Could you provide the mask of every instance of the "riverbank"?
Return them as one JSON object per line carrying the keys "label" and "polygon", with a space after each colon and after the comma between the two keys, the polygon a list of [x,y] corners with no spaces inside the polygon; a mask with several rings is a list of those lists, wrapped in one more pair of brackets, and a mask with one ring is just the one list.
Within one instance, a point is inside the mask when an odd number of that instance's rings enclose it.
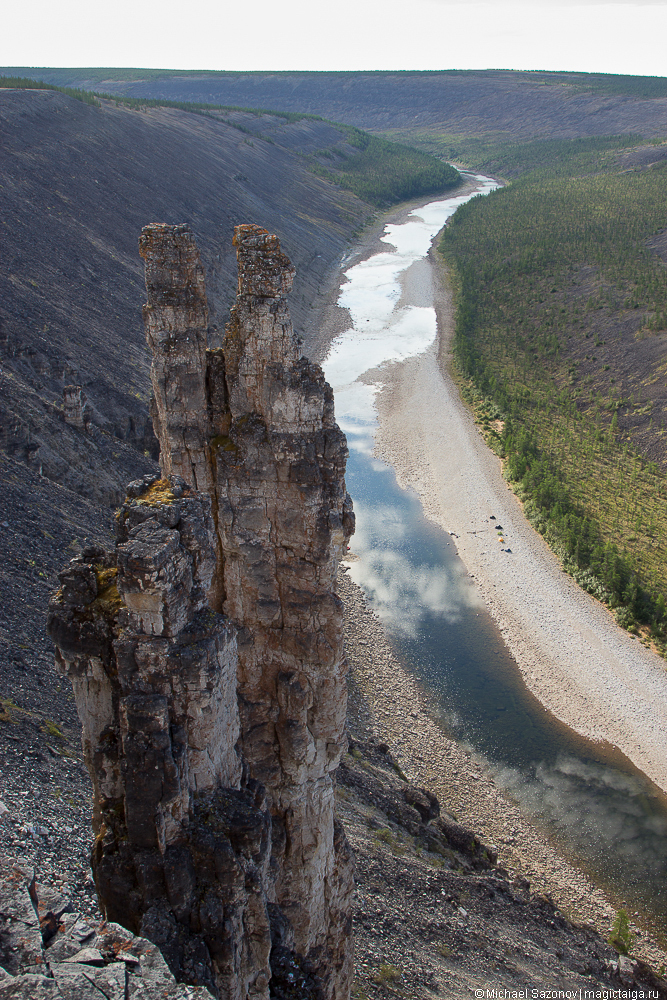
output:
{"label": "riverbank", "polygon": [[520,504],[503,479],[499,459],[487,448],[446,367],[453,327],[452,297],[443,266],[432,249],[427,276],[405,273],[404,294],[419,295],[420,281],[430,281],[438,319],[438,342],[417,358],[385,366],[372,376],[382,387],[376,398],[380,426],[376,438],[376,453],[395,467],[401,485],[413,487],[419,494],[426,514],[454,535],[457,550],[517,664],[530,691],[563,723],[588,738],[616,747],[661,789],[667,792],[667,674],[666,663],[617,626],[608,610],[579,588],[561,568],[560,563],[523,516]]}
{"label": "riverbank", "polygon": [[[445,353],[453,322],[451,295],[432,253],[430,259],[417,261],[401,277],[401,305],[436,306],[439,341],[420,357],[382,365],[362,377],[380,388],[376,398],[380,423],[375,452],[395,466],[402,484],[416,487],[428,516],[455,535],[454,541],[480,596],[492,614],[531,691],[565,723],[591,739],[607,739],[659,784],[665,778],[664,721],[655,702],[667,702],[662,692],[665,665],[617,627],[610,615],[563,574],[557,561],[523,517],[519,504],[502,478],[499,460],[486,447],[448,374],[437,360]],[[498,845],[504,866],[531,879],[535,887],[552,895],[573,916],[591,922],[606,934],[614,907],[581,872],[550,847],[474,758],[442,734],[433,711],[409,673],[393,661],[378,622],[379,633],[359,634],[359,652],[369,659],[362,702],[376,719],[373,723],[399,757],[406,773],[434,789],[462,820]],[[348,267],[387,247],[379,239],[387,223],[401,223],[416,205],[378,220],[343,266]],[[660,948],[643,940],[640,947],[647,959],[659,965],[666,959]],[[587,687],[589,658],[596,662],[591,678],[603,689],[603,707],[598,709],[595,684]],[[336,306],[336,334],[349,327],[345,311]],[[332,307],[337,302],[340,285],[337,281],[329,296]],[[649,662],[649,670],[633,670],[640,656]],[[493,524],[503,524],[502,546]],[[572,606],[563,614],[563,593]],[[604,678],[606,655],[613,665]],[[362,613],[353,603],[353,617]],[[379,661],[373,650],[383,648]],[[361,614],[364,630],[370,625]]]}
{"label": "riverbank", "polygon": [[[325,287],[319,291],[320,298],[316,308],[311,313],[306,327],[301,333],[304,340],[304,353],[313,361],[319,364],[323,363],[336,337],[351,327],[349,311],[338,305],[342,271],[353,264],[358,264],[381,252],[386,252],[390,247],[382,239],[387,224],[402,225],[415,209],[424,205],[424,199],[416,199],[390,211],[378,214],[372,223],[368,225],[359,241],[334,270],[329,273]],[[461,185],[449,193],[454,197],[464,196],[474,191],[478,184],[468,175],[462,175]]]}
{"label": "riverbank", "polygon": [[[483,762],[447,736],[435,720],[436,710],[417,681],[393,653],[380,620],[367,604],[362,592],[343,571],[339,575],[338,592],[345,605],[346,651],[350,667],[348,723],[353,740],[368,740],[371,736],[387,744],[408,780],[435,793],[442,804],[461,823],[498,851],[498,863],[516,880],[528,879],[532,893],[548,894],[568,919],[594,927],[603,938],[607,939],[616,911],[601,891],[578,869],[561,856],[523,815],[517,806],[497,787]],[[657,969],[667,962],[667,955],[649,935],[636,929],[637,940],[633,953]]]}

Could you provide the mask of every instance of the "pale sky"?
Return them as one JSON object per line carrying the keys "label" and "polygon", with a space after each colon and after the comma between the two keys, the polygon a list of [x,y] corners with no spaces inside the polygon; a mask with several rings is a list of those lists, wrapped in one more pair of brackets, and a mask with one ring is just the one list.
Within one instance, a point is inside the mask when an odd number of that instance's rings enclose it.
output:
{"label": "pale sky", "polygon": [[104,66],[236,70],[476,69],[481,68],[560,70],[667,76],[667,0],[594,0],[585,3],[578,0],[490,0],[484,3],[454,3],[444,0],[305,0],[200,0],[187,6],[180,0],[116,0],[102,5],[85,0],[26,0],[4,5],[0,38],[0,66]]}

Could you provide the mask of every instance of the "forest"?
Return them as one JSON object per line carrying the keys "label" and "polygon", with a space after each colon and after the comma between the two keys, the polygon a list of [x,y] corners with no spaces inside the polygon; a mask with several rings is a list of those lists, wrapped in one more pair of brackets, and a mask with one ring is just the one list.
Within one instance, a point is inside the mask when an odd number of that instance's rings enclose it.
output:
{"label": "forest", "polygon": [[476,198],[459,210],[442,237],[439,249],[453,270],[457,300],[454,357],[461,385],[488,440],[505,461],[505,475],[523,501],[525,513],[562,559],[564,567],[585,589],[614,609],[619,623],[664,653],[667,649],[667,499],[665,435],[664,342],[667,332],[667,276],[660,237],[667,223],[667,162],[663,142],[647,145],[632,137],[609,137],[515,143],[472,140],[458,142],[458,161],[512,180],[486,199]]}

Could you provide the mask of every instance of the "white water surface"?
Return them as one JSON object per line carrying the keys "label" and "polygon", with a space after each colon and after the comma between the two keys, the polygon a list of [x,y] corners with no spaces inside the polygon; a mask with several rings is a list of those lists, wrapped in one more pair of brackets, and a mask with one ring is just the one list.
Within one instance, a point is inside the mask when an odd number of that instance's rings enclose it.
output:
{"label": "white water surface", "polygon": [[[475,189],[464,194],[446,197],[412,210],[404,223],[386,225],[381,240],[388,248],[346,269],[337,305],[347,309],[353,325],[334,340],[323,366],[326,378],[334,390],[337,422],[346,435],[350,452],[348,483],[353,494],[356,517],[354,548],[359,558],[350,567],[351,578],[371,596],[376,611],[385,622],[407,634],[417,635],[424,613],[436,614],[451,622],[459,620],[462,608],[480,603],[475,591],[463,584],[463,567],[453,560],[433,565],[425,558],[416,565],[399,549],[406,536],[414,531],[414,519],[422,515],[420,502],[392,489],[393,471],[383,461],[373,458],[374,438],[378,424],[374,398],[380,387],[374,380],[378,367],[423,353],[434,341],[438,330],[434,305],[401,305],[401,277],[412,265],[425,258],[436,235],[461,205],[500,186],[493,179],[473,174]],[[377,488],[385,499],[377,497]]]}
{"label": "white water surface", "polygon": [[476,196],[488,194],[500,186],[496,181],[482,175],[472,175],[477,187],[467,194],[436,200],[413,210],[403,224],[387,224],[381,239],[389,248],[349,268],[344,273],[345,281],[339,294],[338,305],[348,310],[353,325],[334,340],[323,365],[326,378],[334,390],[337,422],[347,436],[350,449],[367,454],[372,452],[374,434],[377,424],[374,400],[378,387],[366,374],[381,365],[422,354],[436,338],[436,315],[433,306],[398,306],[401,296],[400,276],[415,262],[426,257],[434,238],[459,207]]}

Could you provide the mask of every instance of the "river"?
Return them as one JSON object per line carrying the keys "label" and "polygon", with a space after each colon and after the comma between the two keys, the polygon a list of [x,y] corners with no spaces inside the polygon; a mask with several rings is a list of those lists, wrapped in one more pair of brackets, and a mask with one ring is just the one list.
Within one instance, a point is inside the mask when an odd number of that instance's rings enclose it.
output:
{"label": "river", "polygon": [[605,889],[616,906],[648,914],[654,929],[664,927],[667,914],[667,806],[664,797],[633,765],[611,747],[585,739],[561,723],[531,695],[456,551],[456,539],[426,518],[416,492],[400,489],[393,469],[373,455],[378,421],[375,400],[386,366],[421,354],[432,346],[437,334],[436,316],[427,273],[419,274],[434,237],[464,200],[491,193],[497,186],[492,179],[475,175],[473,193],[435,200],[412,211],[403,223],[387,225],[382,239],[387,249],[345,268],[338,304],[349,311],[350,328],[335,338],[323,367],[335,394],[337,421],[346,433],[350,450],[347,481],[358,521],[349,571],[383,621],[395,650],[432,695],[442,727],[482,757],[498,785],[549,835],[563,853]]}

